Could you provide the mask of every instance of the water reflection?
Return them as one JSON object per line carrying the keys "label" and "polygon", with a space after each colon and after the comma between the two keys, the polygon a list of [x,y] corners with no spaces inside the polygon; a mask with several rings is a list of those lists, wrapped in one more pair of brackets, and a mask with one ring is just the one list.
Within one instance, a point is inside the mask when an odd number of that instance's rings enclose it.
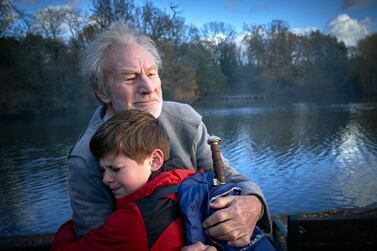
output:
{"label": "water reflection", "polygon": [[[16,233],[35,233],[55,231],[62,222],[70,217],[71,213],[67,190],[67,176],[66,153],[84,126],[79,118],[72,116],[68,118],[62,116],[43,120],[29,119],[25,120],[2,121],[0,128],[2,132],[0,139],[0,229],[1,235],[10,235]],[[87,115],[81,118],[88,119]]]}
{"label": "water reflection", "polygon": [[[225,157],[245,175],[257,182],[262,188],[273,214],[326,210],[332,208],[361,206],[377,201],[377,124],[377,104],[322,105],[302,103],[285,105],[255,105],[249,107],[214,109],[198,109],[208,127],[209,132],[222,137],[223,141],[221,148]],[[19,233],[33,233],[55,231],[59,225],[70,218],[71,212],[67,188],[67,178],[66,153],[77,137],[86,126],[92,111],[82,114],[78,114],[68,117],[63,116],[44,120],[22,120],[1,122],[0,151],[0,235]]]}
{"label": "water reflection", "polygon": [[269,107],[260,112],[254,108],[248,111],[243,108],[241,112],[220,113],[215,116],[211,114],[204,116],[209,129],[225,139],[222,148],[225,156],[246,175],[260,184],[268,200],[272,213],[277,214],[281,213],[325,210],[330,208],[362,206],[377,200],[376,187],[377,170],[376,164],[376,106],[372,104],[329,105],[303,104],[294,104],[290,105]]}

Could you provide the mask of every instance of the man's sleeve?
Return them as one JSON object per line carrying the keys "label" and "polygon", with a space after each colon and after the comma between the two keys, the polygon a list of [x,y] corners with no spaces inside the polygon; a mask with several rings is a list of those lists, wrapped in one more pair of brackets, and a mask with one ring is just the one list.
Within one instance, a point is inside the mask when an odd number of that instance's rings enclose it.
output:
{"label": "man's sleeve", "polygon": [[69,174],[68,178],[70,199],[73,212],[72,218],[76,235],[79,237],[87,233],[91,229],[95,228],[103,224],[106,219],[111,213],[113,209],[114,200],[111,194],[103,184],[101,174],[90,173],[87,163],[80,157],[70,155],[68,161]]}
{"label": "man's sleeve", "polygon": [[[261,190],[258,185],[245,176],[241,175],[236,169],[229,165],[229,161],[223,158],[225,167],[225,171],[226,181],[234,183],[238,185],[242,190],[242,195],[254,195],[258,197],[261,201],[263,205],[263,214],[262,218],[258,222],[258,226],[260,226],[264,232],[271,233],[271,223],[268,209],[266,201]],[[207,142],[208,138],[208,133],[206,127],[203,122],[199,126],[198,130],[197,139],[197,161],[198,167],[213,171],[212,157],[210,147]]]}

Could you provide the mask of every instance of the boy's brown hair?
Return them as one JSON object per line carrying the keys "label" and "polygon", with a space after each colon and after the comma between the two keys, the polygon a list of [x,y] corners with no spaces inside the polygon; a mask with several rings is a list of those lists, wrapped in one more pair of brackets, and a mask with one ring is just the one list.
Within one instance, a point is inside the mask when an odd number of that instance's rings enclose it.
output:
{"label": "boy's brown hair", "polygon": [[121,153],[134,160],[139,164],[142,164],[147,157],[156,149],[159,149],[163,151],[165,160],[169,158],[170,146],[170,140],[165,130],[159,120],[149,113],[147,112],[132,109],[115,114],[114,116],[102,125],[101,125],[92,138],[90,142],[90,149],[97,158],[101,158],[106,154],[112,152]]}

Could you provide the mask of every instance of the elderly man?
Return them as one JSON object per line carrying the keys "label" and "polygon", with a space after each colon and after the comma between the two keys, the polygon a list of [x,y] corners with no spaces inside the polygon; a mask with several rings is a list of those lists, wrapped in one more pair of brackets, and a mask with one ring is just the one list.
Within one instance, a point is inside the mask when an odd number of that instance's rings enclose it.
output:
{"label": "elderly man", "polygon": [[[103,185],[101,171],[98,165],[98,161],[89,150],[89,141],[98,127],[115,113],[129,109],[137,109],[149,112],[162,122],[171,140],[171,149],[170,158],[164,166],[164,170],[179,168],[188,168],[192,169],[199,167],[208,170],[213,169],[210,148],[207,143],[207,130],[199,115],[189,105],[180,103],[163,101],[162,96],[161,83],[158,71],[161,65],[161,61],[158,51],[153,42],[149,38],[122,24],[117,24],[107,31],[99,35],[88,47],[83,56],[82,66],[83,72],[90,82],[97,97],[102,104],[95,112],[86,130],[81,136],[69,154],[68,162],[69,170],[69,189],[76,235],[80,236],[86,233],[89,229],[100,226],[113,210],[114,200],[111,191]],[[239,185],[245,193],[241,196],[235,196],[219,199],[210,206],[219,210],[204,221],[203,225],[208,234],[218,239],[229,241],[230,245],[242,247],[247,244],[257,223],[266,232],[270,232],[270,224],[267,207],[261,191],[258,186],[241,175],[233,168],[226,165],[225,174],[228,180]]]}

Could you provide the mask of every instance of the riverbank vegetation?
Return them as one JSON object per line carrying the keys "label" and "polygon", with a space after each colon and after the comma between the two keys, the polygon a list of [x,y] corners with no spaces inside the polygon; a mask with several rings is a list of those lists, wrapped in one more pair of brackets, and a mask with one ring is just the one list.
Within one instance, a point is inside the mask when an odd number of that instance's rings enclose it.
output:
{"label": "riverbank vegetation", "polygon": [[163,67],[160,71],[165,99],[189,102],[209,99],[224,95],[253,94],[261,94],[271,97],[291,97],[305,100],[306,98],[343,96],[351,100],[358,100],[364,96],[377,96],[377,34],[372,34],[362,40],[354,47],[347,47],[335,37],[316,31],[303,34],[296,34],[289,29],[289,24],[282,20],[275,20],[263,25],[254,25],[251,20],[244,20],[245,24],[242,35],[237,34],[233,27],[223,22],[212,22],[199,27],[187,24],[181,15],[178,6],[172,5],[169,10],[159,9],[150,0],[139,6],[132,0],[92,0],[89,13],[68,7],[48,7],[33,13],[27,13],[17,8],[11,0],[5,0],[0,2],[0,113],[2,117],[29,114],[43,114],[58,111],[70,110],[78,106],[89,106],[96,102],[87,83],[80,78],[79,58],[81,52],[98,33],[108,28],[112,23],[120,21],[136,27],[155,41],[162,53]]}

